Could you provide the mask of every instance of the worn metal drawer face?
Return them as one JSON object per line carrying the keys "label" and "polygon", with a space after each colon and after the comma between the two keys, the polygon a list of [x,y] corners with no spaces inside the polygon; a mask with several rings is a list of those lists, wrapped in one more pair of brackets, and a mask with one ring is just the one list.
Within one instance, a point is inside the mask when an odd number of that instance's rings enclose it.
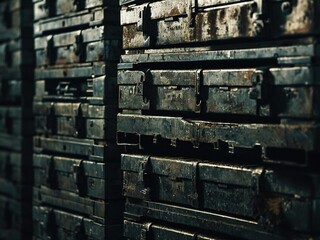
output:
{"label": "worn metal drawer face", "polygon": [[10,69],[17,68],[21,66],[32,66],[33,64],[33,52],[29,45],[27,44],[31,44],[31,41],[27,39],[25,40],[19,39],[15,39],[17,40],[12,40],[5,43],[1,43],[0,46],[0,73],[7,71]]}
{"label": "worn metal drawer face", "polygon": [[116,112],[114,107],[110,107],[95,105],[90,105],[85,103],[41,102],[34,102],[35,124],[36,132],[42,134],[46,134],[67,136],[71,136],[81,138],[108,140],[115,139],[116,135],[116,122],[115,124]]}
{"label": "worn metal drawer face", "polygon": [[102,27],[89,28],[82,30],[36,38],[35,40],[36,58],[36,67],[45,66],[62,65],[69,64],[90,62],[103,61],[113,61],[118,60],[120,53],[119,42],[120,34],[117,34],[117,28],[112,26],[108,27],[100,26]]}
{"label": "worn metal drawer face", "polygon": [[94,7],[101,7],[103,3],[103,1],[102,0],[96,1],[98,0],[94,1],[94,5],[90,6],[90,1],[75,1],[77,2],[70,1],[56,0],[52,1],[49,3],[44,0],[33,3],[35,4],[34,5],[34,11],[35,13],[34,20],[37,20],[52,17],[61,15],[69,13],[75,12]]}
{"label": "worn metal drawer face", "polygon": [[257,58],[261,64],[268,66],[272,63],[280,65],[277,67],[286,66],[295,66],[308,65],[312,64],[312,60],[318,58],[318,46],[315,38],[309,38],[305,41],[294,41],[283,42],[283,45],[279,46],[269,46],[252,44],[252,46],[247,48],[241,48],[239,45],[230,49],[213,49],[210,47],[186,48],[146,49],[138,51],[140,52],[133,51],[121,56],[121,63],[118,65],[123,69],[127,69],[138,66],[141,64],[169,64],[171,70],[174,63],[180,66],[190,66],[190,64],[200,66],[198,68],[202,69],[205,62],[210,61],[210,64],[216,64],[212,66],[219,66],[219,70],[223,67],[231,69],[230,64],[236,68],[240,66],[238,61],[251,65],[257,63]]}
{"label": "worn metal drawer face", "polygon": [[49,2],[48,2],[44,0],[39,0],[41,1],[34,2],[34,20],[36,21],[42,19],[51,18],[57,16],[68,14],[76,12],[79,12],[83,10],[89,9],[106,6],[116,6],[117,2],[118,1],[112,0],[105,1],[103,0],[89,0],[73,1],[57,0],[53,0]]}
{"label": "worn metal drawer face", "polygon": [[[35,100],[40,101],[47,101],[51,100],[61,102],[61,101],[84,102],[96,102],[100,105],[107,101],[110,103],[117,99],[117,80],[115,74],[116,66],[110,66],[110,71],[108,71],[108,75],[83,77],[83,76],[76,78],[58,78],[59,73],[55,74],[53,69],[51,75],[48,74],[46,75],[47,79],[41,79],[35,82]],[[81,71],[81,68],[78,70]]]}
{"label": "worn metal drawer face", "polygon": [[[60,68],[45,68],[47,69],[40,68],[36,68],[35,71],[35,78],[40,80],[47,79],[68,79],[85,78],[89,78],[93,76],[97,76],[97,77],[106,75],[106,69],[107,71],[109,66],[104,65],[106,64],[102,62],[94,62],[96,63],[73,64],[75,65],[65,66],[60,66]],[[112,66],[111,69],[113,68]]]}
{"label": "worn metal drawer face", "polygon": [[6,133],[1,133],[0,131],[0,145],[1,149],[5,150],[14,151],[26,151],[26,152],[30,151],[31,148],[32,150],[32,141],[30,136],[27,136],[23,137],[19,135],[14,135]]}
{"label": "worn metal drawer face", "polygon": [[174,111],[185,111],[196,112],[200,111],[199,106],[197,103],[197,96],[199,92],[200,80],[198,77],[197,70],[175,70],[171,71],[163,70],[152,70],[147,72],[139,71],[123,71],[118,71],[119,97],[119,107],[123,109],[155,110]]}
{"label": "worn metal drawer face", "polygon": [[22,184],[22,183],[26,184],[31,182],[32,175],[30,170],[31,170],[32,165],[31,160],[31,156],[27,156],[29,155],[25,153],[22,155],[21,153],[17,153],[6,151],[1,150],[0,153],[0,178],[5,179],[12,182]]}
{"label": "worn metal drawer face", "polygon": [[[243,218],[231,217],[227,215],[211,213],[203,210],[199,210],[156,202],[148,201],[137,202],[129,200],[126,202],[125,219],[134,221],[138,217],[145,219],[150,219],[167,222],[169,224],[178,224],[198,229],[212,231],[213,228],[215,232],[246,239],[265,239],[263,240],[274,239],[282,240],[290,238],[293,239],[302,234],[298,232],[290,230],[289,231],[282,227],[277,228],[267,223],[261,225],[261,222],[251,221]],[[319,235],[318,230],[306,234],[306,237],[315,237]],[[311,204],[317,204],[316,202]]]}
{"label": "worn metal drawer face", "polygon": [[31,225],[30,221],[31,213],[31,208],[28,212],[28,208],[32,207],[27,203],[22,203],[14,199],[6,197],[7,196],[0,196],[0,232],[1,230],[0,237],[2,233],[5,236],[13,230],[19,231],[24,233],[29,232]]}
{"label": "worn metal drawer face", "polygon": [[252,68],[250,69],[229,69],[209,70],[205,69],[191,70],[148,70],[148,72],[132,70],[118,70],[119,97],[119,107],[123,109],[138,110],[145,110],[170,111],[217,114],[251,115],[255,116],[268,117],[309,118],[315,118],[319,117],[319,108],[318,104],[319,92],[318,82],[319,68],[306,67],[294,67],[272,68],[261,70]]}
{"label": "worn metal drawer face", "polygon": [[79,194],[61,190],[57,190],[46,187],[42,185],[40,188],[33,188],[33,202],[37,205],[44,205],[66,210],[67,211],[72,211],[94,220],[94,221],[105,224],[118,224],[122,222],[123,202],[118,199],[106,201],[97,199],[93,199],[89,197],[83,196],[79,196]]}
{"label": "worn metal drawer face", "polygon": [[[30,182],[32,181],[21,183],[13,182],[12,180],[3,178],[0,178],[0,195],[2,196],[6,196],[6,197],[21,201],[22,199],[26,202],[30,201],[31,194],[32,190],[31,192]],[[30,171],[30,167],[28,170]],[[31,177],[33,176],[29,176],[27,177]]]}
{"label": "worn metal drawer face", "polygon": [[105,226],[83,217],[78,215],[71,214],[66,212],[55,210],[45,207],[33,207],[33,218],[35,222],[34,229],[34,235],[40,237],[47,238],[51,237],[57,239],[68,239],[79,238],[79,236],[82,238],[100,239],[100,236],[104,238],[105,234]]}
{"label": "worn metal drawer face", "polygon": [[34,151],[38,153],[63,154],[69,156],[83,157],[92,160],[102,162],[111,162],[116,160],[119,156],[119,149],[116,145],[111,143],[109,144],[105,143],[101,144],[95,142],[95,140],[89,139],[81,139],[68,137],[58,136],[52,136],[48,137],[42,136],[35,136],[33,140],[34,147]]}
{"label": "worn metal drawer face", "polygon": [[28,32],[32,26],[33,21],[31,1],[15,0],[10,0],[0,2],[0,15],[4,17],[0,21],[0,41],[6,41],[14,39],[21,37],[22,33],[26,34],[25,36],[33,37]]}
{"label": "worn metal drawer face", "polygon": [[210,1],[173,1],[163,0],[139,5],[123,6],[121,12],[121,24],[123,27],[123,45],[124,49],[140,48],[151,48],[157,46],[167,46],[178,44],[209,42],[215,40],[246,39],[250,38],[267,39],[293,35],[310,34],[314,34],[319,31],[314,24],[318,18],[315,13],[319,10],[320,6],[317,1],[305,1],[301,0],[293,2],[289,1],[228,1],[222,2]]}
{"label": "worn metal drawer face", "polygon": [[84,217],[80,215],[71,214],[66,212],[47,207],[33,207],[34,235],[41,238],[64,239],[90,239],[94,240],[103,239],[111,239],[120,240],[122,233],[120,225],[105,225],[94,221],[88,218]]}
{"label": "worn metal drawer face", "polygon": [[62,15],[40,20],[34,23],[34,32],[35,36],[47,35],[51,33],[68,29],[69,30],[79,29],[83,29],[96,26],[100,26],[104,24],[116,26],[118,25],[119,17],[119,12],[116,7],[98,7],[96,8],[92,8],[83,10],[78,12],[74,12],[69,14]]}
{"label": "worn metal drawer face", "polygon": [[24,109],[21,107],[0,107],[0,132],[3,133],[11,135],[32,135],[34,131],[33,130],[33,124],[31,120],[30,114],[26,113],[28,109]]}
{"label": "worn metal drawer face", "polygon": [[116,125],[114,120],[91,119],[83,119],[75,117],[49,117],[41,116],[36,118],[36,132],[40,134],[46,134],[66,136],[81,138],[108,140],[115,139]]}
{"label": "worn metal drawer face", "polygon": [[[275,156],[270,155],[272,151],[280,151],[284,154],[288,154],[294,159],[283,159],[283,155],[278,155],[279,159],[273,159],[283,161],[282,164],[308,164],[309,159],[308,154],[319,154],[320,148],[318,140],[319,124],[311,122],[307,123],[257,124],[227,123],[194,120],[178,117],[148,116],[129,114],[119,114],[117,122],[118,144],[140,147],[144,147],[143,139],[154,139],[155,145],[159,139],[171,142],[172,147],[178,144],[192,144],[197,147],[201,144],[212,144],[212,149],[220,150],[223,153],[228,153],[233,154],[243,150],[248,151],[250,150],[261,149],[257,152],[259,159],[266,160]],[[292,154],[292,150],[299,155]]]}
{"label": "worn metal drawer face", "polygon": [[146,240],[159,240],[164,238],[167,240],[203,240],[228,239],[228,237],[224,238],[220,236],[217,238],[214,236],[209,236],[201,233],[201,231],[193,231],[182,229],[171,227],[168,225],[161,225],[156,223],[150,222],[136,222],[128,220],[124,220],[124,235],[127,240],[139,240],[139,236],[146,235]]}
{"label": "worn metal drawer face", "polygon": [[318,68],[309,67],[295,67],[271,68],[267,70],[260,71],[256,69],[240,70],[203,70],[203,84],[207,89],[202,91],[207,94],[206,108],[205,113],[247,114],[250,115],[293,118],[319,118],[319,112],[318,102],[319,94],[319,89],[317,80],[319,72]]}
{"label": "worn metal drawer face", "polygon": [[81,196],[85,196],[100,199],[117,199],[120,197],[121,187],[120,178],[121,180],[121,174],[117,167],[116,163],[111,163],[107,164],[87,161],[79,159],[60,157],[54,157],[50,155],[45,155],[35,154],[33,164],[35,168],[35,185],[39,187],[43,185],[59,190],[63,190],[79,194]]}
{"label": "worn metal drawer face", "polygon": [[[310,206],[311,202],[315,203],[319,202],[320,192],[316,189],[320,180],[319,176],[293,171],[279,172],[259,167],[246,167],[238,165],[207,163],[198,160],[155,157],[122,154],[122,168],[124,175],[123,193],[125,197],[150,200],[154,202],[166,202],[170,204],[184,206],[199,209],[203,209],[208,212],[228,214],[234,216],[253,219],[269,223],[276,226],[280,223],[291,226],[287,229],[294,229],[302,231],[315,231],[315,227],[318,211]],[[300,224],[299,212],[304,219],[312,219],[309,226]],[[286,204],[291,204],[291,209],[285,208]]]}
{"label": "worn metal drawer face", "polygon": [[19,102],[21,98],[23,98],[27,95],[22,92],[22,85],[23,85],[21,81],[13,80],[7,80],[1,79],[0,82],[0,90],[1,96],[0,103],[12,103]]}

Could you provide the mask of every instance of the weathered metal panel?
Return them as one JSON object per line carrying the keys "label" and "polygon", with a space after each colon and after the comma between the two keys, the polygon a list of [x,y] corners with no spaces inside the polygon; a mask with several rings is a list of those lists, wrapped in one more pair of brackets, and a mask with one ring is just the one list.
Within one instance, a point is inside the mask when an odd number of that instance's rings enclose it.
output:
{"label": "weathered metal panel", "polygon": [[[125,217],[127,220],[150,219],[167,222],[169,224],[177,224],[218,233],[227,234],[231,236],[247,239],[291,239],[306,239],[313,238],[317,239],[319,235],[318,228],[315,228],[313,232],[306,233],[288,230],[283,226],[277,228],[270,225],[264,226],[258,222],[232,216],[232,217],[222,214],[210,213],[203,210],[196,210],[189,208],[148,201],[138,202],[127,200],[126,204]],[[300,221],[305,221],[310,223],[310,219],[306,219],[305,216],[301,215]],[[317,201],[309,205],[320,206]],[[313,219],[314,223],[316,223],[317,219]],[[305,213],[309,210],[304,209]]]}
{"label": "weathered metal panel", "polygon": [[[320,153],[319,144],[318,140],[319,126],[317,122],[302,122],[274,124],[260,124],[228,123],[194,120],[177,117],[148,116],[129,114],[119,114],[117,122],[118,139],[118,143],[129,146],[132,145],[143,147],[143,137],[153,138],[153,143],[157,143],[157,139],[170,140],[173,147],[178,143],[187,143],[192,144],[197,147],[201,144],[207,144],[212,145],[212,149],[215,149],[231,153],[235,153],[239,150],[253,149],[257,148],[261,150],[257,155],[264,160],[268,159],[268,154],[273,150],[283,151],[287,156],[292,150],[299,151],[299,161],[305,163],[309,162],[306,153]],[[129,135],[138,137],[133,143]],[[280,159],[285,160],[289,163],[291,159]],[[295,156],[290,155],[293,159]]]}
{"label": "weathered metal panel", "polygon": [[[14,67],[8,67],[0,68],[1,77],[0,78],[0,82],[4,82],[9,80],[13,80],[21,81],[23,78],[23,84],[26,83],[25,89],[29,89],[29,93],[33,91],[32,85],[31,76],[33,76],[33,69],[28,66],[16,66]],[[26,76],[29,76],[27,79]]]}
{"label": "weathered metal panel", "polygon": [[[21,202],[11,198],[4,196],[0,196],[0,235],[1,239],[19,239],[20,236],[16,233],[19,232],[23,235],[27,236],[31,233],[30,229],[32,228],[31,222],[29,218],[31,217],[31,204],[25,202]],[[8,237],[12,234],[12,238]]]}
{"label": "weathered metal panel", "polygon": [[120,48],[119,43],[120,35],[119,28],[111,26],[106,27],[100,26],[101,27],[90,28],[74,31],[35,38],[36,67],[44,66],[61,65],[77,63],[81,63],[99,61],[113,61],[118,60],[120,53]]}
{"label": "weathered metal panel", "polygon": [[1,1],[0,6],[0,14],[2,17],[0,21],[0,41],[6,41],[18,38],[23,35],[25,36],[32,37],[32,32],[29,31],[32,29],[33,20],[32,7],[32,0],[7,0],[5,1]]}
{"label": "weathered metal panel", "polygon": [[319,32],[315,23],[319,20],[316,13],[320,8],[318,1],[306,1],[302,0],[294,1],[228,1],[222,4],[215,1],[190,1],[186,0],[182,1],[167,1],[163,0],[139,5],[123,6],[121,12],[121,24],[123,27],[123,45],[124,49],[140,48],[148,48],[178,44],[210,42],[216,40],[229,40],[256,39],[272,39],[287,36],[297,35],[316,34]]}
{"label": "weathered metal panel", "polygon": [[0,145],[1,149],[5,150],[16,151],[23,151],[27,154],[30,153],[30,152],[32,148],[32,140],[30,136],[24,137],[23,137],[19,135],[14,135],[6,133],[1,133],[0,131]]}
{"label": "weathered metal panel", "polygon": [[123,202],[119,199],[106,202],[99,200],[86,197],[82,197],[77,194],[72,193],[67,191],[55,190],[42,186],[39,188],[34,188],[33,195],[34,195],[33,200],[36,205],[44,205],[69,211],[75,212],[91,219],[97,222],[105,224],[119,224],[122,222]]}
{"label": "weathered metal panel", "polygon": [[[109,69],[109,67],[110,66],[106,66],[103,62],[96,62],[91,64],[89,63],[79,64],[75,64],[71,66],[62,66],[59,68],[51,68],[47,69],[37,68],[35,70],[35,78],[40,80],[45,79],[59,79],[64,78],[69,79],[82,78],[94,76],[104,76]],[[113,65],[110,68],[113,69]]]}
{"label": "weathered metal panel", "polygon": [[[114,70],[108,72],[108,75],[96,76],[92,76],[84,77],[86,76],[74,77],[63,77],[59,78],[61,72],[65,71],[63,70],[52,69],[47,71],[39,70],[40,76],[44,73],[47,78],[39,80],[35,82],[35,95],[34,99],[37,101],[55,101],[59,102],[63,101],[82,102],[87,102],[100,105],[108,102],[110,105],[115,103],[118,95],[116,89],[116,78],[112,72],[116,72]],[[90,74],[90,68],[80,68],[70,69],[69,72],[74,71],[75,74],[80,74],[83,69],[83,75]],[[77,69],[81,72],[76,73]]]}
{"label": "weathered metal panel", "polygon": [[141,240],[140,236],[145,236],[145,240],[159,240],[164,238],[167,240],[217,240],[230,239],[230,237],[214,236],[218,234],[209,235],[201,233],[201,231],[193,230],[187,230],[166,225],[167,224],[159,224],[151,222],[137,222],[126,220],[124,220],[124,237],[128,240]]}
{"label": "weathered metal panel", "polygon": [[94,240],[103,239],[111,239],[120,240],[122,233],[121,229],[121,225],[104,225],[84,217],[80,215],[71,214],[63,211],[57,210],[47,207],[33,207],[34,229],[34,235],[43,238],[60,239],[64,240],[71,239],[90,239]]}
{"label": "weathered metal panel", "polygon": [[14,182],[9,179],[0,178],[0,194],[1,196],[5,196],[13,199],[22,201],[24,199],[25,202],[29,202],[31,199],[31,193],[32,193],[30,185],[26,184],[22,184]]}
{"label": "weathered metal panel", "polygon": [[[166,202],[170,204],[184,206],[207,211],[208,212],[230,215],[254,220],[262,224],[269,224],[273,226],[284,225],[289,229],[300,231],[317,231],[317,222],[319,209],[311,207],[318,204],[320,195],[318,187],[320,180],[319,175],[295,171],[284,171],[256,166],[247,166],[208,162],[197,160],[177,158],[169,158],[140,155],[132,155],[122,154],[122,168],[124,175],[123,193],[125,197],[140,199],[145,199],[155,202]],[[301,224],[300,217],[310,220],[307,224]],[[288,204],[292,207],[287,208]]]}
{"label": "weathered metal panel", "polygon": [[[24,152],[24,154],[17,152],[8,151],[0,150],[0,178],[1,178],[5,179],[14,183],[22,184],[22,183],[26,184],[30,184],[32,181],[32,177],[33,177],[31,169],[32,167],[31,158],[32,157],[26,153],[28,152]],[[31,151],[30,149],[29,152]]]}
{"label": "weathered metal panel", "polygon": [[116,136],[116,125],[115,120],[117,111],[114,106],[110,107],[104,106],[83,104],[79,103],[36,102],[34,103],[35,123],[36,132],[40,134],[45,134],[71,136],[81,138],[108,140],[114,140]]}
{"label": "weathered metal panel", "polygon": [[0,90],[1,96],[0,103],[18,102],[21,97],[23,94],[21,86],[22,85],[21,81],[13,80],[8,80],[0,79]]}
{"label": "weathered metal panel", "polygon": [[92,8],[59,16],[55,16],[51,18],[45,19],[40,20],[34,23],[34,34],[37,36],[45,34],[49,34],[55,32],[59,32],[73,29],[77,28],[80,29],[84,29],[89,27],[100,26],[105,23],[112,24],[116,24],[119,20],[119,12],[116,7],[99,7],[95,8]]}
{"label": "weathered metal panel", "polygon": [[34,154],[33,158],[34,174],[34,185],[39,187],[42,186],[47,186],[53,189],[69,191],[85,197],[92,197],[98,199],[119,199],[121,195],[121,174],[118,163],[103,163],[95,162],[79,159],[39,154]]}
{"label": "weathered metal panel", "polygon": [[79,12],[83,10],[106,6],[116,6],[118,2],[119,1],[113,0],[109,1],[111,0],[106,1],[102,0],[89,0],[71,1],[59,0],[55,0],[48,2],[44,0],[42,0],[34,3],[34,10],[35,14],[34,19],[36,21],[42,19],[51,18],[56,16],[65,15],[76,12]]}
{"label": "weathered metal panel", "polygon": [[[287,42],[283,42],[283,46],[273,46],[257,45],[253,43],[244,48],[237,45],[231,49],[218,49],[214,50],[205,48],[196,49],[186,48],[177,48],[149,50],[142,50],[142,52],[123,55],[121,57],[121,62],[120,66],[125,69],[134,67],[138,64],[154,63],[168,63],[183,64],[184,67],[189,61],[193,66],[196,64],[203,64],[204,61],[211,61],[214,63],[219,64],[219,68],[230,65],[230,60],[239,61],[245,63],[252,64],[258,61],[261,62],[265,61],[282,64],[283,66],[290,65],[296,65],[304,63],[307,64],[319,55],[319,47],[315,39],[309,39],[305,42],[294,41],[292,39]],[[240,62],[236,62],[236,66],[238,66]]]}
{"label": "weathered metal panel", "polygon": [[179,70],[150,70],[146,71],[130,70],[118,70],[119,95],[119,107],[123,109],[138,110],[184,112],[210,114],[236,114],[275,117],[312,118],[317,118],[319,115],[318,98],[319,94],[318,81],[319,69],[305,66],[298,67],[266,68],[262,70],[253,68],[249,69],[219,69],[215,70],[207,69]]}
{"label": "weathered metal panel", "polygon": [[27,111],[31,109],[25,109],[21,107],[5,107],[1,106],[0,109],[0,132],[3,133],[11,135],[29,135],[29,136],[33,134],[34,130],[33,129],[33,122],[31,121],[30,112]]}
{"label": "weathered metal panel", "polygon": [[32,56],[33,56],[32,50],[30,50],[30,46],[28,49],[28,43],[32,43],[27,38],[26,40],[16,39],[18,40],[13,40],[3,43],[0,44],[0,68],[1,68],[0,72],[4,71],[6,70],[2,68],[13,68],[26,65],[26,66],[30,66],[33,64],[33,60]]}
{"label": "weathered metal panel", "polygon": [[69,156],[78,156],[89,158],[89,159],[104,162],[114,161],[118,159],[120,153],[120,148],[116,144],[101,142],[97,142],[93,140],[89,139],[80,139],[68,137],[56,136],[47,137],[43,136],[35,136],[33,141],[34,145],[34,151],[38,153],[66,154]]}

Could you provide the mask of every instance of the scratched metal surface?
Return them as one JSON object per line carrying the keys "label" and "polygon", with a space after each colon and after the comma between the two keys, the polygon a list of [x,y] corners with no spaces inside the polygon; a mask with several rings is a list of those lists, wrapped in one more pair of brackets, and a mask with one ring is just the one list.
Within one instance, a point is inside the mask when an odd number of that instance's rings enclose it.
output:
{"label": "scratched metal surface", "polygon": [[48,207],[41,207],[33,206],[34,226],[34,236],[40,239],[45,239],[49,238],[66,240],[71,238],[72,239],[87,239],[87,238],[95,240],[108,238],[117,239],[121,239],[121,225],[110,225],[106,227],[105,225],[93,221],[80,215],[74,214]]}
{"label": "scratched metal surface", "polygon": [[[320,180],[318,175],[292,170],[275,170],[269,167],[251,166],[227,163],[207,162],[196,159],[160,157],[145,155],[135,155],[123,154],[121,164],[124,175],[123,193],[125,197],[175,205],[183,207],[201,210],[211,213],[224,214],[228,216],[241,218],[253,221],[257,221],[258,225],[267,227],[282,228],[299,232],[318,232],[317,227],[319,209],[317,207],[320,194],[318,186]],[[302,218],[306,219],[306,224],[301,223]]]}
{"label": "scratched metal surface", "polygon": [[139,3],[127,6],[123,6],[121,12],[121,24],[123,27],[123,48],[126,49],[159,47],[182,44],[211,42],[217,40],[234,40],[238,41],[246,39],[258,39],[263,40],[282,37],[310,34],[318,34],[318,29],[314,23],[317,22],[318,17],[316,13],[319,9],[320,4],[316,1],[303,1],[303,0],[291,2],[287,1],[235,1],[179,1],[157,1],[143,4]]}

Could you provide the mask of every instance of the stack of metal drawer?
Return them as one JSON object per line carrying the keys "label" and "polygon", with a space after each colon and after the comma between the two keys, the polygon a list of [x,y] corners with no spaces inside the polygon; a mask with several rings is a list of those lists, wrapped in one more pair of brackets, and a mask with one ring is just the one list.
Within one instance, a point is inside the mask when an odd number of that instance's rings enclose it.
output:
{"label": "stack of metal drawer", "polygon": [[43,0],[34,0],[34,38],[36,62],[35,77],[35,93],[34,104],[35,128],[33,164],[34,170],[33,211],[34,239],[119,239],[122,234],[122,215],[121,188],[120,153],[116,145],[116,119],[117,109],[116,72],[121,46],[120,42],[119,11],[118,2],[114,0],[94,0],[78,1],[56,0],[51,1]]}
{"label": "stack of metal drawer", "polygon": [[32,183],[32,136],[33,132],[32,117],[33,80],[32,23],[32,0],[1,0],[0,3],[0,239],[29,239],[31,225],[30,221],[31,217]]}
{"label": "stack of metal drawer", "polygon": [[196,0],[162,0],[148,1],[120,0],[124,53],[118,66],[119,106],[121,111],[117,119],[117,143],[126,147],[126,154],[122,154],[123,193],[126,198],[124,236],[129,240],[192,239],[238,238],[245,239],[311,239],[320,237],[320,213],[319,164],[320,150],[319,135],[320,131],[319,118],[319,47],[318,43],[320,2],[311,0],[272,0],[268,1],[252,0]]}

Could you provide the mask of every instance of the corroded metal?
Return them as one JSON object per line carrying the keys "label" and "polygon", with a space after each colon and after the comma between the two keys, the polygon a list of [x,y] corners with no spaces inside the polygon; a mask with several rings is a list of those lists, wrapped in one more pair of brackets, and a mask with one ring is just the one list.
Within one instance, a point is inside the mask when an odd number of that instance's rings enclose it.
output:
{"label": "corroded metal", "polygon": [[218,240],[231,239],[227,236],[214,236],[218,234],[206,234],[201,231],[197,230],[193,230],[178,228],[170,226],[165,223],[158,224],[151,221],[147,222],[146,221],[140,222],[136,222],[128,220],[124,220],[124,238],[132,240],[141,240],[140,236],[145,236],[145,240],[159,240],[162,236],[168,239],[172,238],[178,240],[215,240],[220,239]]}
{"label": "corroded metal", "polygon": [[[252,115],[254,116],[267,117],[304,118],[310,119],[319,117],[318,106],[319,89],[317,80],[319,73],[319,69],[306,66],[298,67],[261,68],[239,69],[195,69],[177,70],[173,69],[167,70],[118,70],[119,97],[119,108],[124,109],[153,111],[190,112],[188,113],[215,114]],[[136,68],[140,68],[137,64]]]}
{"label": "corroded metal", "polygon": [[33,159],[34,174],[35,178],[34,186],[39,187],[46,186],[52,189],[71,192],[83,197],[91,197],[97,199],[107,200],[120,198],[121,174],[119,168],[119,164],[111,163],[106,164],[97,162],[93,162],[85,160],[71,158],[54,156],[39,154],[34,154]]}
{"label": "corroded metal", "polygon": [[[256,238],[267,240],[271,238],[278,240],[292,238],[290,239],[299,238],[305,239],[312,238],[317,238],[319,233],[317,231],[312,233],[302,234],[292,231],[287,231],[279,229],[281,231],[272,231],[272,228],[261,227],[257,222],[239,218],[234,216],[231,217],[224,214],[210,213],[204,210],[199,210],[163,203],[148,201],[137,202],[129,199],[126,201],[125,216],[126,220],[134,220],[152,219],[158,222],[161,221],[168,223],[168,224],[183,225],[189,228],[202,230],[211,232],[213,231],[228,235],[232,237],[238,237],[246,239],[258,239]],[[301,215],[291,216],[299,219],[303,219]],[[305,218],[306,222],[310,220]]]}
{"label": "corroded metal", "polygon": [[34,102],[35,124],[35,129],[38,134],[46,134],[68,136],[82,138],[106,140],[111,141],[115,139],[115,133],[116,125],[115,127],[116,110],[114,107],[110,107],[77,103],[55,102]]}
{"label": "corroded metal", "polygon": [[106,225],[93,221],[89,218],[84,217],[80,215],[73,214],[63,211],[57,210],[53,208],[45,207],[37,207],[33,207],[34,225],[34,235],[42,239],[44,238],[65,239],[84,239],[88,238],[94,240],[102,239],[111,238],[116,240],[121,239],[121,225]]}
{"label": "corroded metal", "polygon": [[[225,148],[225,144],[228,146],[230,154],[234,152],[234,148],[252,149],[258,147],[262,149],[261,155],[262,159],[266,158],[266,150],[271,149],[298,150],[304,153],[310,153],[315,152],[319,153],[320,149],[318,140],[319,126],[318,122],[299,122],[275,124],[255,124],[233,123],[217,122],[194,120],[186,118],[149,115],[119,114],[117,126],[118,139],[125,138],[118,143],[125,145],[131,145],[130,138],[126,139],[127,135],[138,136],[134,143],[138,147],[141,142],[140,138],[147,137],[154,137],[176,142],[177,141],[184,143],[191,143],[196,147],[200,144],[210,144],[214,148],[222,150]],[[304,161],[305,156],[299,160]]]}
{"label": "corroded metal", "polygon": [[[123,193],[125,197],[163,203],[201,210],[211,213],[222,214],[255,221],[262,227],[280,229],[284,231],[311,232],[317,232],[320,208],[311,206],[318,206],[320,193],[318,187],[320,179],[318,175],[292,170],[283,171],[261,166],[248,166],[236,164],[225,163],[207,162],[195,159],[160,157],[145,155],[135,155],[123,154],[121,164],[124,175]],[[139,167],[147,160],[147,165],[143,170]],[[305,221],[309,223],[301,224]]]}
{"label": "corroded metal", "polygon": [[34,35],[39,36],[57,31],[61,32],[63,28],[65,32],[66,29],[70,30],[73,28],[82,28],[82,29],[90,27],[100,26],[104,24],[104,23],[108,23],[108,25],[116,25],[119,14],[116,7],[109,6],[111,7],[100,7],[89,9],[83,11],[75,12],[68,14],[61,15],[56,17],[52,17],[47,19],[42,19],[34,23]]}
{"label": "corroded metal", "polygon": [[76,63],[80,63],[102,61],[113,61],[118,59],[119,53],[119,40],[117,39],[118,35],[116,34],[116,27],[110,27],[105,32],[105,26],[100,26],[102,27],[90,28],[71,32],[40,37],[35,39],[36,66],[38,67],[50,65],[62,65]]}
{"label": "corroded metal", "polygon": [[73,1],[57,0],[53,0],[49,1],[45,0],[41,0],[37,1],[34,1],[34,14],[35,12],[34,20],[37,21],[43,19],[45,19],[59,16],[90,9],[95,8],[103,7],[105,5],[111,6],[115,6],[117,5],[117,1],[113,0],[103,1],[105,0],[77,0]]}
{"label": "corroded metal", "polygon": [[158,1],[141,4],[140,1],[135,4],[122,7],[121,14],[121,24],[123,27],[123,45],[124,49],[144,48],[181,44],[209,42],[219,40],[265,39],[271,39],[288,36],[293,36],[309,34],[316,34],[319,32],[315,24],[319,18],[316,14],[319,10],[320,4],[316,1],[306,1],[302,0],[294,1],[261,1],[256,0],[248,1],[209,1],[205,0],[199,1]]}

